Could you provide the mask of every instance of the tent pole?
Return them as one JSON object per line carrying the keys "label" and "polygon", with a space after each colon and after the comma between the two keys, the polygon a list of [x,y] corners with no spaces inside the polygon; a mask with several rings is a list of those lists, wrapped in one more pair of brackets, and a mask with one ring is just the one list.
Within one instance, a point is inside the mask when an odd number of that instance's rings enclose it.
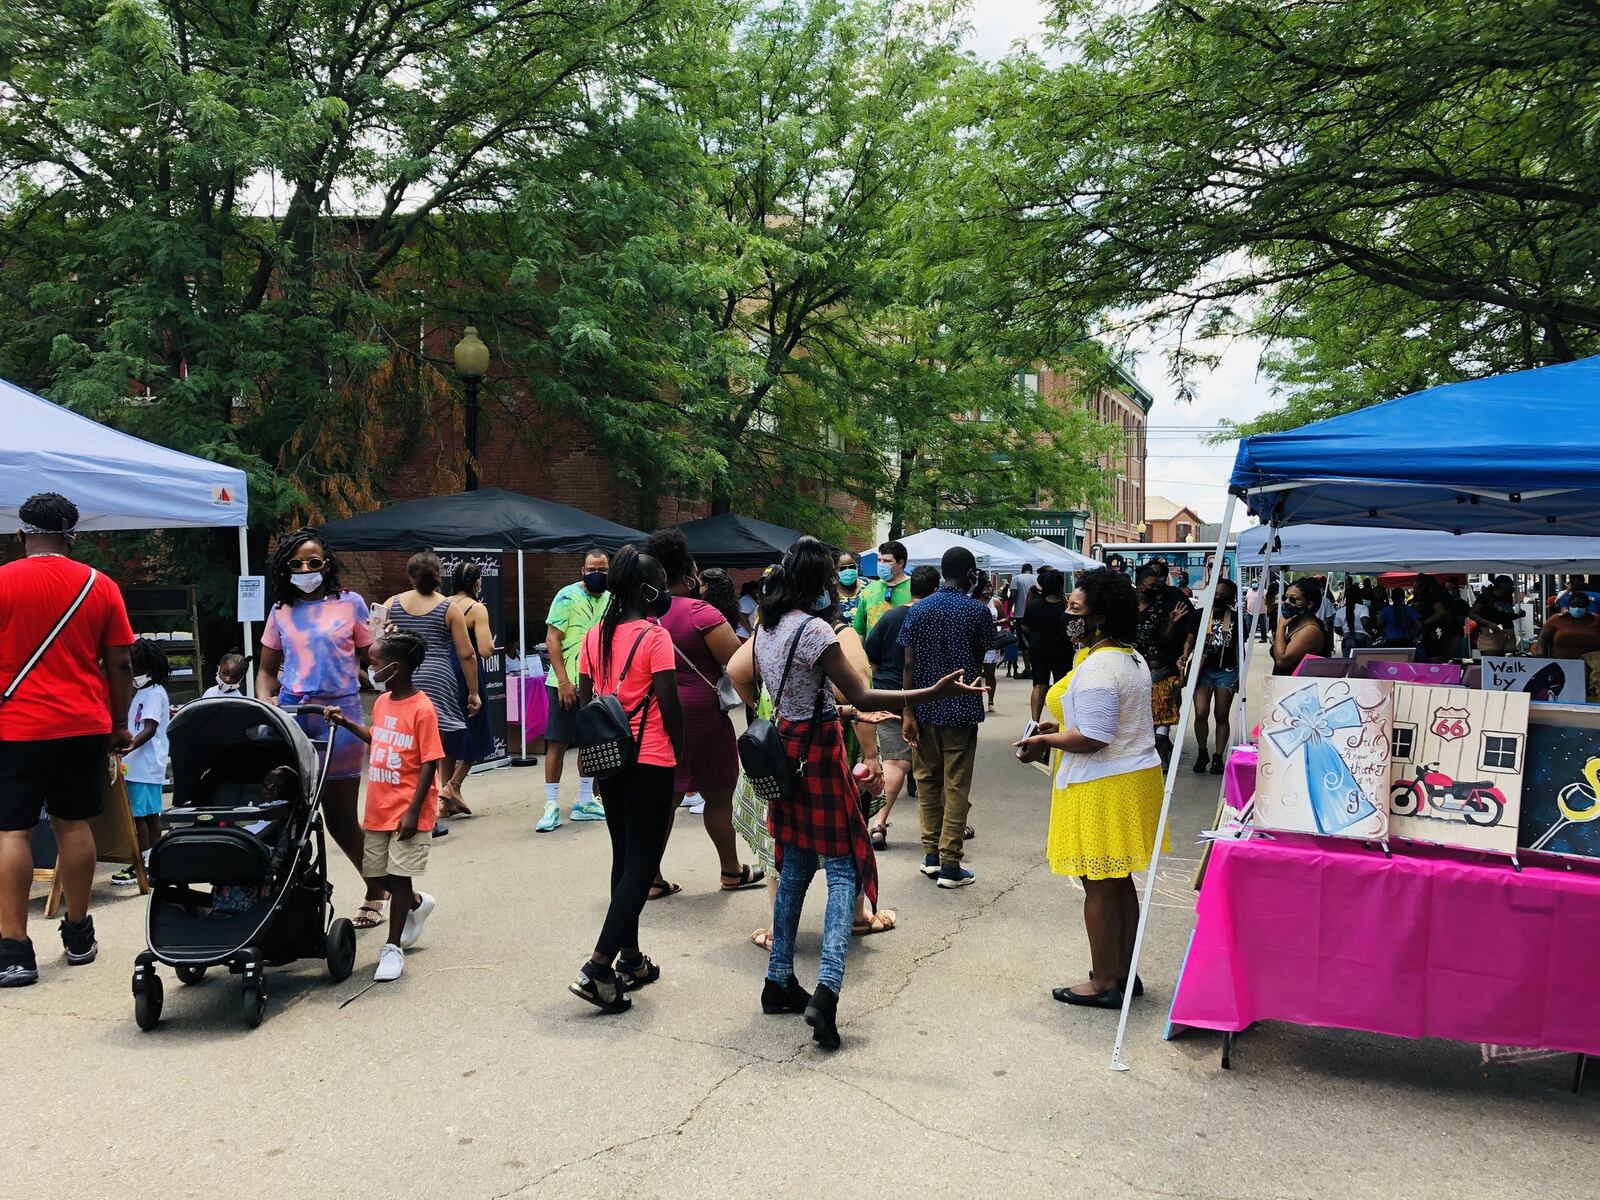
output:
{"label": "tent pole", "polygon": [[[242,624],[244,638],[242,650],[249,663],[245,672],[244,683],[246,695],[254,697],[256,693],[254,661],[255,657],[253,623],[245,620]],[[238,529],[239,571],[241,577],[249,575],[249,555],[247,527],[242,525]]]}
{"label": "tent pole", "polygon": [[[1121,1057],[1134,992],[1132,983],[1136,978],[1158,876],[1163,840],[1167,830],[1181,752],[1190,728],[1194,698],[1204,654],[1199,652],[1191,655],[1171,761],[1165,774],[1164,795],[1143,897],[1122,1008],[1109,1068],[1114,1071],[1128,1071]],[[1214,601],[1216,584],[1223,574],[1220,567],[1213,570],[1199,603],[1201,633],[1197,650],[1203,648],[1203,639]],[[1219,529],[1215,560],[1219,565],[1225,560],[1226,544],[1238,497],[1230,492]]]}
{"label": "tent pole", "polygon": [[523,682],[526,675],[526,662],[530,649],[526,641],[525,611],[524,550],[519,547],[517,551],[518,609],[519,637],[519,659],[523,664],[523,674],[518,676],[519,702],[519,725],[521,741],[521,758],[525,764],[527,758],[526,707],[526,690]]}
{"label": "tent pole", "polygon": [[[1261,620],[1265,623],[1268,619],[1266,602],[1268,586],[1271,578],[1272,559],[1277,526],[1269,524],[1267,528],[1267,537],[1263,550],[1263,561],[1260,571]],[[1248,686],[1249,664],[1246,660],[1241,676],[1239,692],[1236,701],[1236,717],[1235,728],[1243,733],[1248,734]],[[1269,654],[1273,643],[1274,632],[1269,623],[1267,630]],[[1250,642],[1249,658],[1254,658],[1254,636]]]}

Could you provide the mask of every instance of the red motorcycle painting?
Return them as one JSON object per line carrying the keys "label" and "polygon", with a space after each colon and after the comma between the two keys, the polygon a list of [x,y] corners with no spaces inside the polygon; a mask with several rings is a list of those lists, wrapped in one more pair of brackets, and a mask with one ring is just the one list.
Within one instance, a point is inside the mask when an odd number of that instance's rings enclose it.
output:
{"label": "red motorcycle painting", "polygon": [[1393,784],[1390,809],[1397,815],[1436,816],[1447,818],[1457,813],[1469,824],[1484,827],[1498,826],[1503,816],[1506,802],[1504,795],[1492,781],[1458,782],[1439,771],[1437,762],[1415,768],[1415,780]]}

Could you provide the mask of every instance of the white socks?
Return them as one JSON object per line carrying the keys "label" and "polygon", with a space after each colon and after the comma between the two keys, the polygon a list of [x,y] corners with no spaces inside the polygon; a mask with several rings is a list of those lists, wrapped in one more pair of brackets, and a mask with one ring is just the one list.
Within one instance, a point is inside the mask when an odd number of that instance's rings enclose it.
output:
{"label": "white socks", "polygon": [[546,800],[547,804],[559,804],[559,783],[553,783],[547,782],[545,786],[546,790]]}
{"label": "white socks", "polygon": [[579,787],[578,804],[585,804],[591,802],[594,798],[594,782],[592,777],[580,776]]}

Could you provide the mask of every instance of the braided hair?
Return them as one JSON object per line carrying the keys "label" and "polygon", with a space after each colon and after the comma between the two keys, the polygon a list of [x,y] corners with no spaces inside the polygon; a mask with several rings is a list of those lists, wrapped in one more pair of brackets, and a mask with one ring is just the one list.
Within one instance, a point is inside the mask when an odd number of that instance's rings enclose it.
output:
{"label": "braided hair", "polygon": [[604,676],[616,629],[627,619],[630,612],[648,613],[648,606],[642,594],[643,587],[651,585],[651,577],[660,565],[655,558],[641,552],[632,543],[623,546],[610,561],[608,577],[609,601],[600,621],[599,646],[600,678]]}
{"label": "braided hair", "polygon": [[301,546],[313,540],[322,546],[325,563],[322,573],[324,596],[335,597],[342,594],[343,589],[339,579],[340,561],[328,547],[321,531],[313,527],[304,527],[286,535],[282,538],[272,558],[270,583],[272,607],[292,606],[296,601],[307,597],[290,582],[289,560],[296,556]]}
{"label": "braided hair", "polygon": [[412,632],[404,630],[395,630],[385,634],[380,643],[384,656],[407,664],[412,671],[419,669],[425,660],[427,652],[427,645],[423,638]]}
{"label": "braided hair", "polygon": [[133,644],[130,650],[130,665],[132,673],[136,675],[149,675],[151,684],[164,684],[170,676],[170,663],[164,650],[156,641],[146,638],[139,638]]}

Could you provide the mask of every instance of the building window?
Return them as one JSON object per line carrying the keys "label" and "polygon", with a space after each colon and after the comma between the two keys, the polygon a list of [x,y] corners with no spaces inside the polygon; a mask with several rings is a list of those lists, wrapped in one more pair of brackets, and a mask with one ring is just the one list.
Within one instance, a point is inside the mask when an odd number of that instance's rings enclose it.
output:
{"label": "building window", "polygon": [[1414,751],[1417,727],[1413,725],[1396,723],[1393,728],[1392,735],[1392,757],[1398,761],[1411,761]]}
{"label": "building window", "polygon": [[1483,739],[1479,764],[1480,769],[1492,771],[1519,772],[1522,758],[1523,736],[1515,734],[1504,734],[1488,733]]}

